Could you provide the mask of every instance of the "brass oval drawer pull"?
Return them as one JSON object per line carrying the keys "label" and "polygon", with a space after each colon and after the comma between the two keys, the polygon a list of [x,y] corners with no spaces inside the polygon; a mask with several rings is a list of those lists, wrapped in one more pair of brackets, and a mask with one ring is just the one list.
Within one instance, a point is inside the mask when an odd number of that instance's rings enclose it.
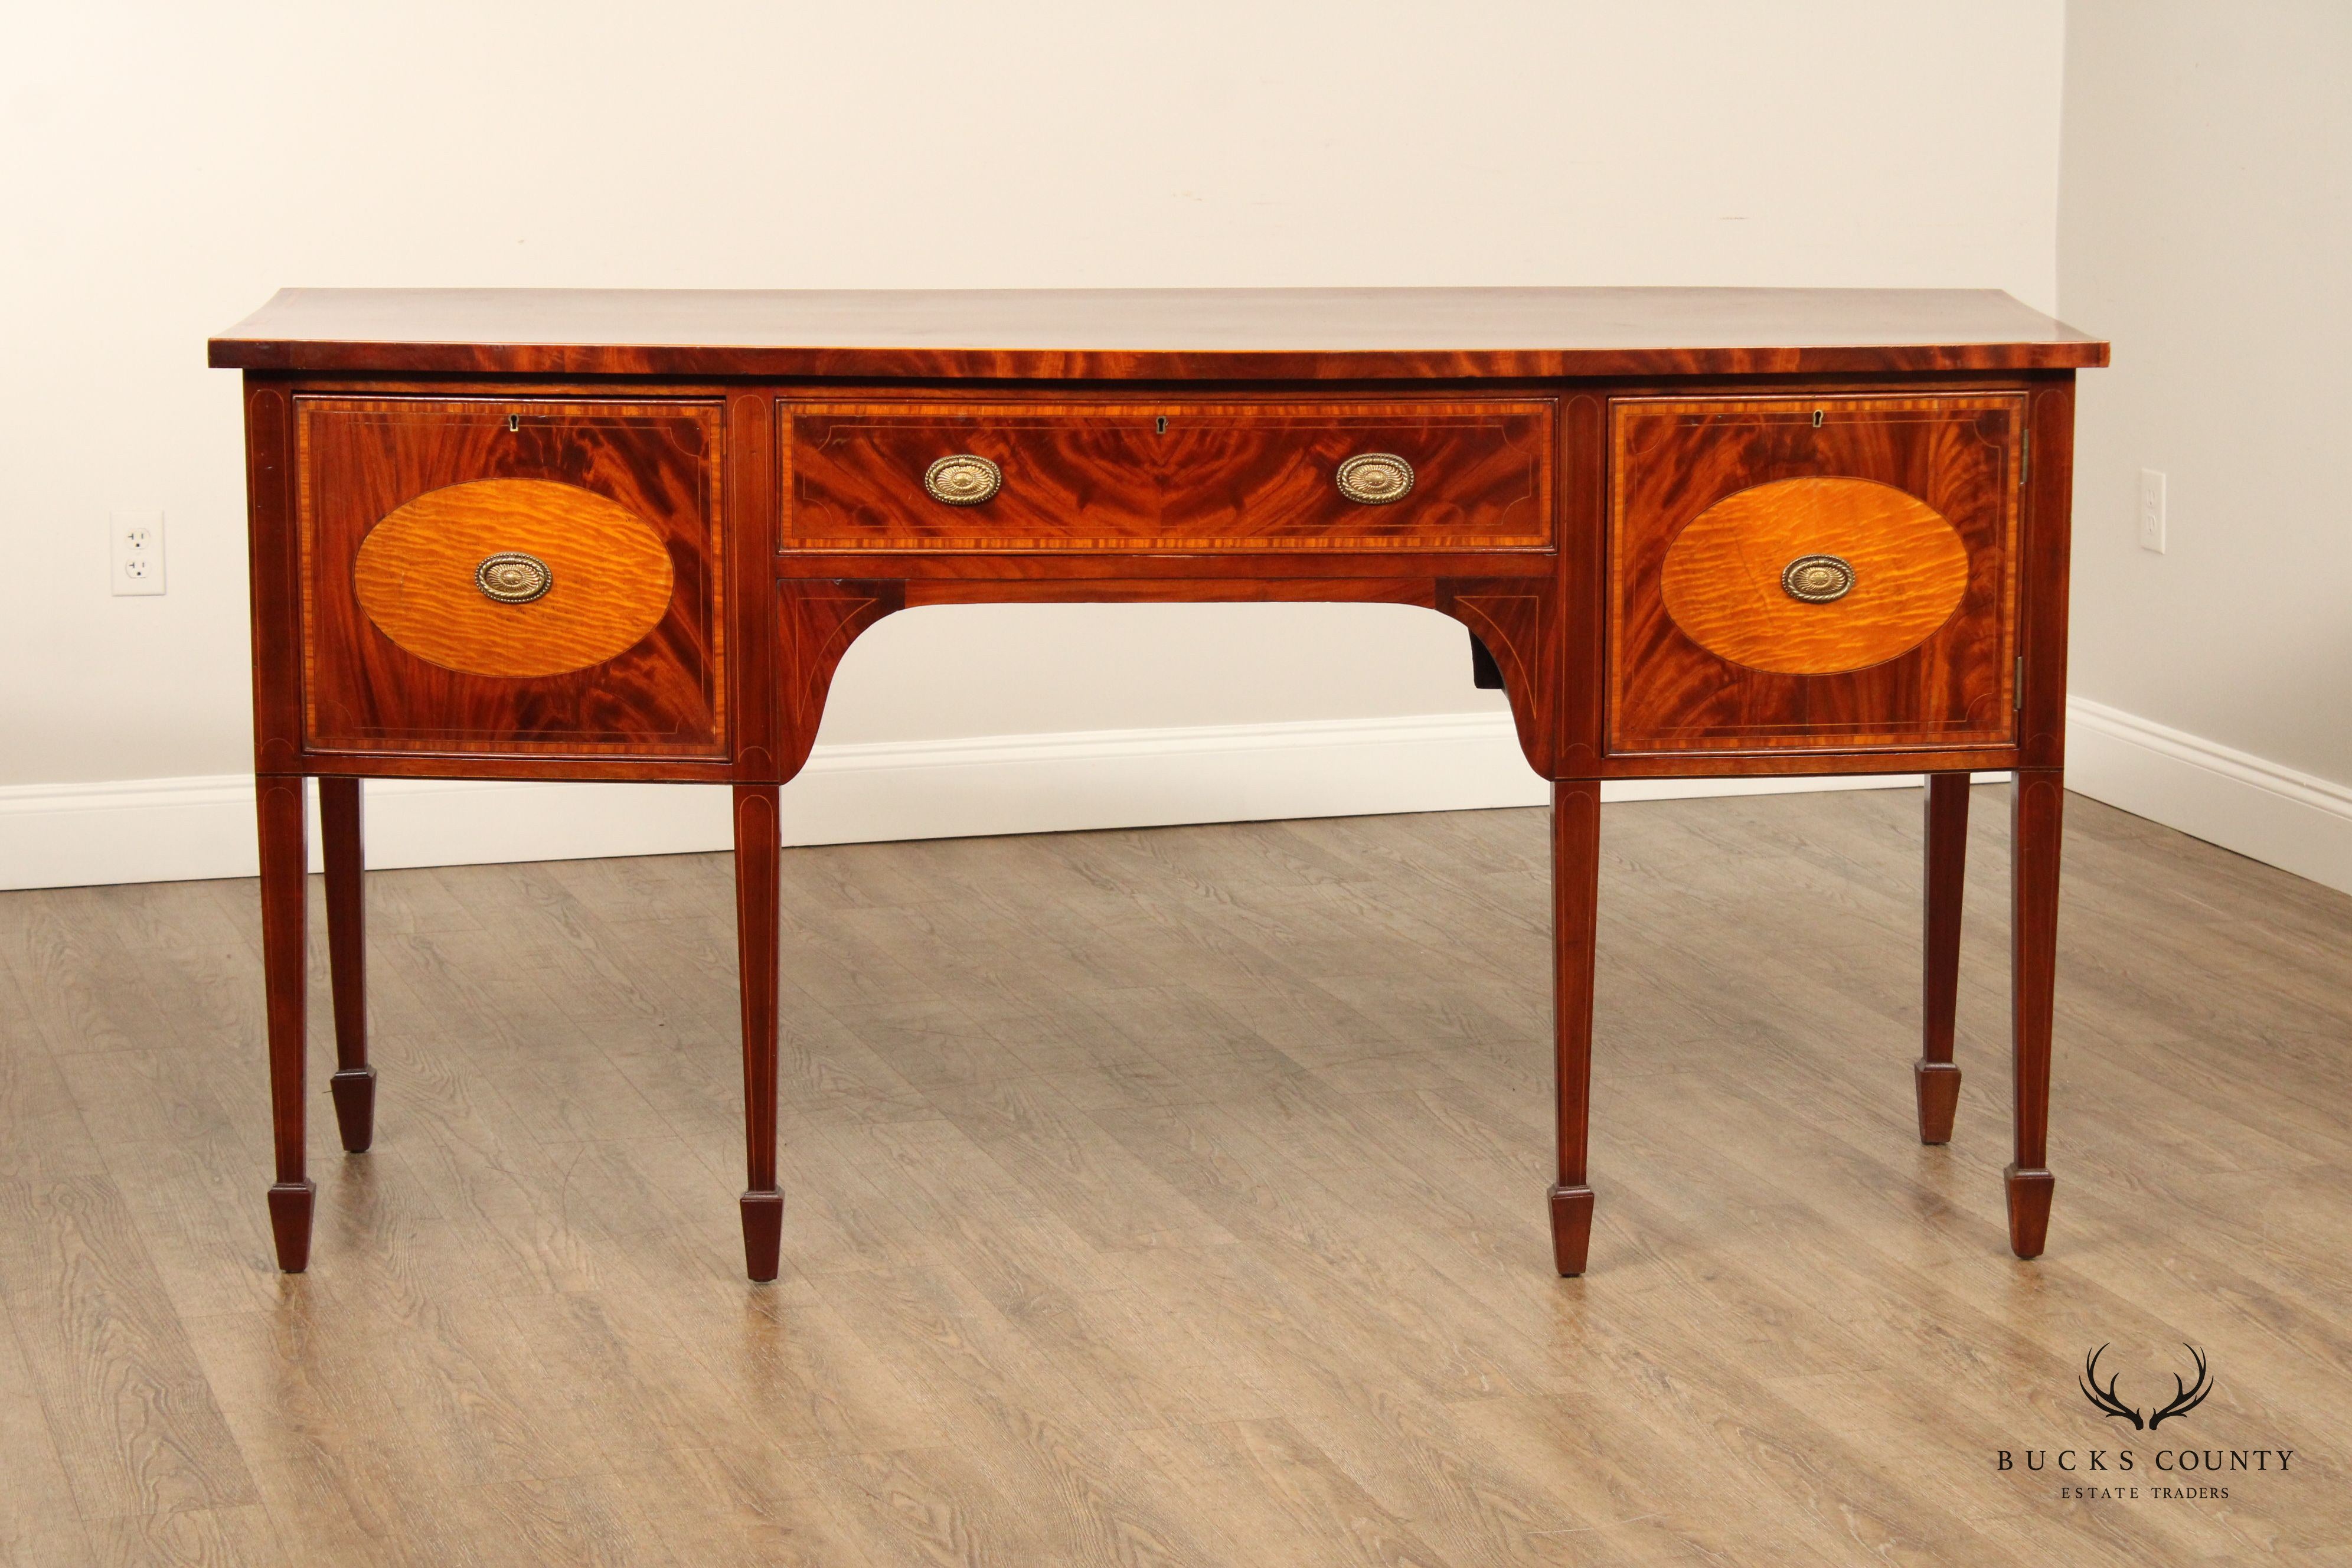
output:
{"label": "brass oval drawer pull", "polygon": [[524,552],[500,552],[485,558],[477,568],[476,582],[480,590],[488,599],[506,604],[524,604],[544,596],[551,587],[552,571],[543,561]]}
{"label": "brass oval drawer pull", "polygon": [[1335,478],[1339,491],[1349,500],[1364,504],[1388,504],[1401,500],[1412,490],[1416,477],[1410,462],[1399,456],[1384,453],[1364,453],[1348,458],[1338,467]]}
{"label": "brass oval drawer pull", "polygon": [[1831,554],[1807,554],[1791,561],[1782,573],[1781,586],[1790,597],[1805,603],[1829,603],[1846,595],[1855,585],[1855,572],[1848,561]]}
{"label": "brass oval drawer pull", "polygon": [[1003,488],[1002,469],[992,460],[971,454],[957,454],[940,458],[928,467],[923,479],[924,489],[933,499],[950,505],[971,507],[992,500]]}

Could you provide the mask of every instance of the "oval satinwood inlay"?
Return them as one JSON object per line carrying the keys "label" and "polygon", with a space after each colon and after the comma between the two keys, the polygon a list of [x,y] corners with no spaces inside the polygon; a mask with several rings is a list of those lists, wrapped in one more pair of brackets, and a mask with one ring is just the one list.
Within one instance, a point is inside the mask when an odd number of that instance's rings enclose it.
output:
{"label": "oval satinwood inlay", "polygon": [[[653,525],[624,505],[580,487],[546,480],[505,479],[471,481],[430,491],[394,510],[370,530],[358,549],[352,581],[362,611],[384,636],[414,656],[463,673],[517,678],[562,674],[609,660],[642,641],[664,617],[671,598],[675,577],[667,550]],[[545,575],[545,588],[527,598],[494,597],[478,574],[499,557],[528,561]]]}
{"label": "oval satinwood inlay", "polygon": [[[1849,671],[1885,662],[1917,647],[1948,621],[1967,593],[1969,563],[1966,544],[1943,515],[1916,497],[1885,483],[1851,478],[1798,478],[1750,487],[1714,503],[1683,529],[1665,556],[1660,585],[1667,612],[1681,629],[1706,649],[1733,663],[1776,673],[1811,675]],[[1834,562],[1813,597],[1789,584],[1793,565]]]}

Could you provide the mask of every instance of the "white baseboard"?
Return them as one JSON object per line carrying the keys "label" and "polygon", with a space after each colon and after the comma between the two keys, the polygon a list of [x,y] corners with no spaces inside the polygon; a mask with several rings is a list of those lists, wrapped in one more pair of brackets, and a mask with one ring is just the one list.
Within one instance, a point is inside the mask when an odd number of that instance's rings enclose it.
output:
{"label": "white baseboard", "polygon": [[[782,797],[786,842],[814,844],[1542,805],[1546,787],[1524,764],[1506,714],[1477,714],[1049,734],[821,747]],[[2352,790],[2078,697],[2070,702],[2069,784],[2084,794],[2336,889],[2352,892]],[[709,851],[730,843],[726,792],[707,786],[387,780],[368,786],[368,859],[382,868]],[[0,889],[251,876],[255,869],[251,779],[236,775],[0,787]],[[1916,784],[1916,777],[1614,782],[1604,798],[1621,800]]]}
{"label": "white baseboard", "polygon": [[[823,746],[782,795],[785,842],[817,844],[1543,805],[1548,790],[1521,758],[1507,714],[1478,713]],[[726,791],[690,785],[383,780],[367,787],[368,863],[384,867],[489,863],[717,850],[730,842]],[[250,777],[220,776],[0,788],[0,889],[252,876],[256,867]],[[1607,786],[1607,800],[1906,785],[1916,778],[1899,777],[1628,782]]]}
{"label": "white baseboard", "polygon": [[2082,794],[2342,891],[2352,892],[2352,789],[2078,696],[2068,703],[2067,784]]}

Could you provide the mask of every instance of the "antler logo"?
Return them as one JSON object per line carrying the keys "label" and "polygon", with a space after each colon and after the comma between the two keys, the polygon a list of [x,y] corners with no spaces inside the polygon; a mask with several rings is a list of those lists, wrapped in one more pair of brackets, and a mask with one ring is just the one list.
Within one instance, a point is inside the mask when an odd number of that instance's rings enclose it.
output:
{"label": "antler logo", "polygon": [[2087,1355],[2080,1387],[2092,1405],[2108,1417],[2127,1419],[2135,1430],[2154,1430],[2163,1420],[2186,1414],[2205,1399],[2211,1392],[2211,1381],[2206,1359],[2199,1348],[2183,1342],[2195,1363],[2196,1381],[2186,1385],[2176,1373],[2176,1396],[2171,1402],[2144,1419],[2138,1408],[2123,1402],[2116,1391],[2116,1374],[2111,1373],[2104,1387],[2098,1382],[2096,1373],[2099,1358],[2109,1346],[2105,1343]]}

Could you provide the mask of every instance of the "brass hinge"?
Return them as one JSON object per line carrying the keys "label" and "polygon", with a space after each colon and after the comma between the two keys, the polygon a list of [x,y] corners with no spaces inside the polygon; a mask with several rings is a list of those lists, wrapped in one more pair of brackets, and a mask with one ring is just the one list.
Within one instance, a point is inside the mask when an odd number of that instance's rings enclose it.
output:
{"label": "brass hinge", "polygon": [[2025,658],[2021,655],[2015,659],[2012,708],[2016,711],[2022,711],[2025,682]]}
{"label": "brass hinge", "polygon": [[2020,474],[2019,484],[2021,488],[2026,485],[2030,475],[2031,457],[2031,442],[2030,432],[2021,432],[2020,451]]}

